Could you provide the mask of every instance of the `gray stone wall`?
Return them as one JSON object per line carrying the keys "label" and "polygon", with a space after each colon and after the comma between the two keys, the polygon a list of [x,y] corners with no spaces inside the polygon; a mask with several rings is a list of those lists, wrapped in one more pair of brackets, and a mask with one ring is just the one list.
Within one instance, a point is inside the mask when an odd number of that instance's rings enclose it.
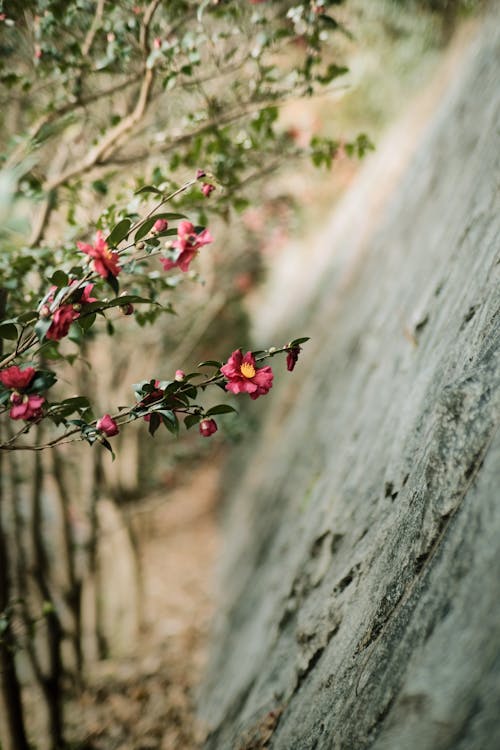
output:
{"label": "gray stone wall", "polygon": [[430,123],[409,166],[385,208],[378,229],[356,261],[324,270],[318,302],[297,334],[313,336],[286,387],[266,397],[273,408],[251,455],[247,452],[228,505],[221,586],[222,611],[200,703],[202,715],[213,729],[206,750],[493,750],[500,747],[500,299],[499,139],[500,107],[498,26],[491,17],[472,44]]}

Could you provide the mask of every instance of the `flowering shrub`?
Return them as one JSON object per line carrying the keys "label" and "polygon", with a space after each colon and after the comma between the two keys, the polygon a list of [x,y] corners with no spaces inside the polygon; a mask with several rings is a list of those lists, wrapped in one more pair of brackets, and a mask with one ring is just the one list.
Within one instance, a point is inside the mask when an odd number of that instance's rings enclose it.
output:
{"label": "flowering shrub", "polygon": [[[181,419],[187,429],[198,423],[202,437],[212,436],[218,428],[213,416],[235,411],[231,405],[221,404],[206,410],[198,401],[199,394],[209,386],[219,385],[232,394],[249,393],[251,400],[267,394],[272,386],[274,374],[270,366],[258,367],[256,362],[284,351],[295,361],[303,339],[298,339],[279,349],[273,348],[257,356],[249,350],[244,356],[241,349],[234,350],[225,365],[216,361],[202,362],[199,367],[215,367],[215,373],[208,378],[198,371],[188,374],[178,368],[172,380],[149,379],[135,385],[136,404],[121,408],[113,415],[106,413],[97,420],[87,398],[76,397],[57,402],[47,402],[46,392],[57,380],[55,370],[38,371],[32,366],[21,368],[10,363],[28,355],[32,349],[43,351],[47,341],[58,342],[70,335],[71,328],[78,324],[81,334],[88,333],[98,318],[112,307],[126,308],[131,305],[156,304],[153,299],[134,295],[120,294],[117,276],[121,272],[133,272],[134,260],[143,253],[148,259],[158,255],[158,237],[175,231],[177,238],[173,245],[177,252],[175,260],[159,258],[165,272],[177,267],[185,274],[201,248],[214,240],[208,229],[195,226],[180,214],[172,213],[159,215],[160,210],[171,196],[163,196],[155,208],[150,211],[146,219],[122,219],[106,236],[98,229],[94,245],[78,241],[77,249],[91,259],[90,270],[83,264],[73,266],[69,275],[60,270],[53,274],[51,285],[33,313],[13,317],[3,324],[5,338],[15,340],[14,350],[4,354],[0,362],[0,413],[9,409],[9,418],[26,422],[24,428],[0,447],[7,450],[37,449],[75,440],[85,440],[90,444],[97,442],[112,450],[107,438],[117,436],[122,426],[140,418],[147,420],[151,436],[163,424],[171,433],[178,434]],[[48,418],[63,432],[44,445],[29,444],[23,439],[33,425]],[[111,299],[92,296],[104,282],[115,292]],[[169,221],[178,222],[177,229],[169,230]],[[184,189],[190,187],[193,181],[188,181]]]}

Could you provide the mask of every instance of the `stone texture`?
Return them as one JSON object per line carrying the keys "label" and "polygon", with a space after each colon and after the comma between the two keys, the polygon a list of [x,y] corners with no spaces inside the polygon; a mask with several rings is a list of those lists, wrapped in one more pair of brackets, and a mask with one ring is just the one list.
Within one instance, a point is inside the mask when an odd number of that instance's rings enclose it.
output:
{"label": "stone texture", "polygon": [[[287,386],[260,408],[273,408],[255,447],[243,455],[232,480],[233,490],[227,510],[221,585],[223,607],[208,673],[200,698],[201,714],[212,728],[206,750],[487,750],[500,747],[500,379],[500,292],[498,184],[500,103],[498,80],[499,34],[491,18],[469,47],[410,164],[384,210],[376,232],[354,260],[345,252],[324,271],[317,304],[298,333],[313,337]],[[362,205],[356,222],[363,225]]]}

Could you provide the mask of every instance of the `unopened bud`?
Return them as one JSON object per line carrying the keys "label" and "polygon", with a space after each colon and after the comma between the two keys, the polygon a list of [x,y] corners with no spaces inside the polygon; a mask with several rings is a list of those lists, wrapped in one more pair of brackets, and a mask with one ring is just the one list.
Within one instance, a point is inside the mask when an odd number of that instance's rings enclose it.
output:
{"label": "unopened bud", "polygon": [[132,303],[128,303],[120,306],[120,310],[122,314],[128,316],[128,315],[132,315],[134,311],[134,307]]}
{"label": "unopened bud", "polygon": [[273,346],[268,349],[268,353],[271,354],[275,353],[277,351],[276,347]]}
{"label": "unopened bud", "polygon": [[82,308],[82,306],[80,303],[76,303],[72,305],[74,312],[80,312]]}
{"label": "unopened bud", "polygon": [[185,378],[185,372],[182,370],[178,369],[175,373],[174,380],[180,382],[184,380]]}
{"label": "unopened bud", "polygon": [[39,313],[39,317],[43,319],[47,319],[51,317],[51,312],[50,307],[46,304],[44,304],[41,308]]}
{"label": "unopened bud", "polygon": [[145,242],[141,241],[137,243],[136,244],[136,248],[140,250],[143,250],[145,247]]}

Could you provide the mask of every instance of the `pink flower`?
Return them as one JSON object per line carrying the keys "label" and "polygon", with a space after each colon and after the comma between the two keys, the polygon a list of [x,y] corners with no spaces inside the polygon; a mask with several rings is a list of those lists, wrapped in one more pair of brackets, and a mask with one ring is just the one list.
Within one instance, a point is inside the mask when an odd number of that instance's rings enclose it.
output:
{"label": "pink flower", "polygon": [[260,368],[256,368],[255,358],[250,351],[243,356],[241,349],[234,351],[225,365],[221,367],[221,371],[228,381],[225,389],[235,394],[244,393],[248,393],[251,399],[255,399],[262,395],[266,395],[272,386],[273,380],[273,375],[272,368],[268,366]]}
{"label": "pink flower", "polygon": [[153,230],[158,233],[165,231],[168,227],[168,221],[164,219],[159,219],[154,223],[153,227]]}
{"label": "pink flower", "polygon": [[96,429],[103,433],[107,437],[111,437],[116,435],[120,432],[117,424],[113,418],[109,414],[105,414],[96,422]]}
{"label": "pink flower", "polygon": [[287,349],[287,358],[286,362],[288,371],[293,371],[294,367],[298,360],[299,354],[301,350],[301,346],[295,346]]}
{"label": "pink flower", "polygon": [[203,419],[199,425],[199,430],[200,434],[204,437],[209,437],[217,431],[218,429],[216,422],[212,419]]}
{"label": "pink flower", "polygon": [[77,319],[80,315],[79,311],[75,311],[72,304],[66,304],[58,308],[53,315],[51,324],[46,334],[46,338],[52,340],[57,341],[66,336],[73,321]]}
{"label": "pink flower", "polygon": [[28,420],[41,417],[42,413],[41,407],[45,400],[43,397],[35,394],[27,394],[22,392],[31,385],[36,373],[35,369],[31,367],[27,367],[22,370],[17,366],[12,366],[0,372],[0,382],[7,388],[13,391],[10,396],[11,409],[9,415],[13,420],[21,419]]}
{"label": "pink flower", "polygon": [[102,233],[99,229],[96,234],[95,244],[91,245],[77,241],[77,245],[79,249],[93,259],[93,270],[105,279],[110,275],[116,277],[119,273],[121,269],[119,265],[119,257],[118,253],[109,249]]}
{"label": "pink flower", "polygon": [[9,413],[10,418],[14,420],[22,419],[27,421],[31,419],[39,419],[42,415],[42,411],[41,407],[45,400],[42,396],[36,395],[30,395],[26,394],[22,395],[16,392],[13,392],[10,399],[12,407]]}
{"label": "pink flower", "polygon": [[[73,321],[80,317],[81,305],[88,304],[97,301],[96,298],[90,296],[94,285],[88,283],[81,291],[80,299],[76,296],[80,290],[76,290],[74,294],[79,301],[62,305],[53,313],[51,325],[46,334],[46,338],[52,340],[57,341],[66,336]],[[41,312],[44,313],[42,317],[49,317],[50,313],[50,307],[47,316],[46,304]],[[77,283],[75,279],[71,284]],[[52,302],[52,296],[48,301]],[[55,286],[51,289],[55,291]]]}
{"label": "pink flower", "polygon": [[181,252],[175,261],[168,258],[159,258],[165,270],[169,270],[174,267],[178,267],[184,272],[188,272],[191,261],[196,257],[198,249],[203,246],[212,242],[213,239],[209,231],[205,229],[198,233],[196,233],[194,225],[186,220],[179,222],[177,240],[173,243],[173,247],[179,248]]}
{"label": "pink flower", "polygon": [[[94,284],[88,283],[83,289],[79,302],[81,304],[96,302],[98,298],[90,297]],[[75,282],[70,282],[73,283]]]}
{"label": "pink flower", "polygon": [[175,373],[174,380],[175,380],[179,382],[183,381],[185,378],[185,372],[182,370],[178,369]]}
{"label": "pink flower", "polygon": [[211,193],[215,190],[215,186],[209,183],[203,183],[202,186],[201,190],[203,194],[205,197],[209,197]]}
{"label": "pink flower", "polygon": [[27,367],[22,370],[17,366],[15,365],[1,371],[0,372],[0,382],[8,389],[22,390],[28,387],[32,381],[35,375],[35,369],[31,367]]}

